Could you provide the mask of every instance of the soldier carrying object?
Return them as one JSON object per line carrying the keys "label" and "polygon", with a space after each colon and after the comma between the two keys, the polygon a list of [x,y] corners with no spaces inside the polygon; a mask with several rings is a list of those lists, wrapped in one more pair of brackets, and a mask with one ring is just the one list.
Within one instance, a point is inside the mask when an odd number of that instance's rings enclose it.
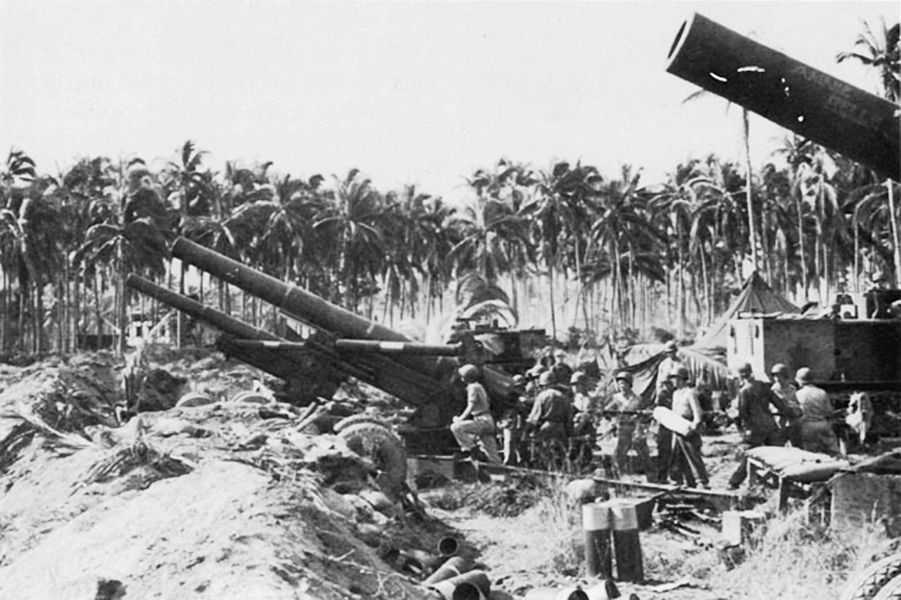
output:
{"label": "soldier carrying object", "polygon": [[689,371],[685,366],[681,366],[669,375],[669,379],[673,382],[674,388],[672,403],[672,409],[674,413],[692,423],[688,432],[685,436],[673,432],[674,447],[673,456],[673,462],[676,469],[675,479],[677,484],[681,484],[684,477],[690,485],[694,478],[694,471],[702,487],[709,488],[709,477],[701,455],[702,440],[698,429],[702,421],[702,411],[694,388],[689,385]]}
{"label": "soldier carrying object", "polygon": [[500,463],[495,436],[495,423],[490,411],[490,404],[488,396],[482,384],[478,382],[479,370],[475,365],[465,364],[457,371],[466,386],[467,405],[463,412],[454,418],[450,429],[458,443],[464,456],[470,455],[477,445],[481,447],[490,462]]}
{"label": "soldier carrying object", "polygon": [[[777,395],[764,383],[754,378],[751,365],[745,362],[738,368],[738,375],[741,383],[738,395],[738,424],[742,433],[743,442],[748,448],[752,448],[765,445],[782,446],[785,442],[782,432],[775,420],[770,407],[775,407],[780,415],[790,415],[790,411],[781,398]],[[737,489],[747,476],[747,458],[743,456],[738,466],[729,479],[729,489]]]}
{"label": "soldier carrying object", "polygon": [[[673,445],[672,433],[669,429],[658,424],[656,436],[657,458],[657,482],[666,483],[669,478],[669,472],[672,462],[672,443]],[[658,384],[655,399],[655,405],[664,407],[668,409],[672,409],[672,400],[674,388],[672,380],[668,378],[658,379]]]}

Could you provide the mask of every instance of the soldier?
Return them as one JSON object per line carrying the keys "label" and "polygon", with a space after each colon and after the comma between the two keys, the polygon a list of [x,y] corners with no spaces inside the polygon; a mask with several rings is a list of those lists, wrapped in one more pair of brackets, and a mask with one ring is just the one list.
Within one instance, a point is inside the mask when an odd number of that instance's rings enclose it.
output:
{"label": "soldier", "polygon": [[540,391],[535,399],[532,409],[527,419],[527,428],[534,433],[536,439],[542,440],[556,439],[565,443],[572,433],[572,407],[569,398],[555,387],[556,383],[553,372],[545,371],[539,378],[539,385]]}
{"label": "soldier", "polygon": [[796,373],[795,378],[800,388],[796,394],[802,413],[800,421],[800,436],[803,449],[815,452],[824,452],[828,454],[839,454],[838,440],[832,427],[832,420],[835,410],[831,400],[826,392],[812,383],[813,379],[811,369],[802,366]]}
{"label": "soldier", "polygon": [[668,340],[665,345],[665,349],[666,355],[662,361],[658,364],[657,377],[658,381],[668,378],[677,368],[684,366],[678,355],[678,348],[677,343],[673,340]]}
{"label": "soldier", "polygon": [[578,412],[587,414],[591,417],[592,421],[597,417],[598,411],[598,398],[589,392],[588,385],[588,377],[583,371],[575,371],[570,379],[570,383],[573,399],[573,409]]}
{"label": "soldier", "polygon": [[[672,443],[673,445],[672,432],[668,429],[658,424],[656,436],[657,456],[657,475],[656,482],[665,483],[669,480],[669,471],[672,464]],[[658,381],[658,385],[655,400],[655,405],[664,407],[668,409],[672,409],[672,398],[674,389],[672,382],[668,377]]]}
{"label": "soldier", "polygon": [[702,440],[698,429],[702,421],[702,411],[694,388],[689,385],[689,371],[685,366],[679,366],[668,376],[673,383],[674,389],[672,403],[672,410],[679,416],[691,422],[691,428],[685,436],[673,432],[674,444],[674,451],[673,461],[677,471],[675,478],[677,484],[681,484],[684,476],[690,486],[694,479],[693,470],[702,487],[709,488],[709,478],[701,454]]}
{"label": "soldier", "polygon": [[771,369],[771,376],[773,381],[771,389],[774,394],[781,399],[786,408],[787,414],[779,414],[778,423],[783,433],[783,438],[788,440],[793,447],[801,448],[800,431],[800,419],[802,412],[796,396],[796,388],[791,382],[788,368],[783,363],[775,363]]}
{"label": "soldier", "polygon": [[557,349],[553,354],[554,360],[552,367],[557,382],[564,385],[569,381],[573,374],[573,369],[568,363],[568,358],[566,352],[561,349]]}
{"label": "soldier", "polygon": [[627,472],[628,451],[634,448],[638,454],[640,471],[648,475],[651,471],[650,455],[645,437],[646,431],[644,425],[640,423],[638,413],[642,408],[641,398],[635,394],[632,388],[633,379],[631,373],[624,371],[619,371],[615,377],[618,390],[607,404],[604,409],[619,413],[617,417],[617,443],[615,454],[617,465],[621,473]]}
{"label": "soldier", "polygon": [[513,380],[513,386],[511,392],[511,396],[514,400],[506,407],[498,424],[502,432],[503,446],[503,461],[505,465],[518,465],[521,459],[519,448],[522,426],[524,416],[523,411],[526,404],[524,399],[527,394],[526,389],[526,382],[523,375],[514,375]]}
{"label": "soldier", "polygon": [[460,367],[458,372],[461,378],[466,385],[467,405],[463,412],[454,418],[450,429],[458,443],[464,456],[469,456],[477,445],[481,447],[490,462],[500,463],[495,436],[495,423],[490,411],[490,403],[487,393],[482,385],[478,382],[479,370],[475,365],[467,364]]}
{"label": "soldier", "polygon": [[[738,407],[739,413],[737,421],[742,433],[743,443],[749,448],[765,445],[784,446],[784,439],[769,407],[776,407],[778,414],[789,415],[789,410],[780,398],[764,383],[755,379],[750,363],[743,363],[737,371],[741,383],[738,395]],[[747,476],[747,458],[743,456],[738,466],[729,479],[729,489],[737,489]]]}

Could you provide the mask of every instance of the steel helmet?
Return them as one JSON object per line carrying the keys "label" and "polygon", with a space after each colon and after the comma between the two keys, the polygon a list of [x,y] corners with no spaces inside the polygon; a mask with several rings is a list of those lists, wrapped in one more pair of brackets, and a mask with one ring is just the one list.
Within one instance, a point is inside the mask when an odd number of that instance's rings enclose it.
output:
{"label": "steel helmet", "polygon": [[468,382],[472,382],[478,379],[479,373],[479,368],[472,364],[465,364],[459,368],[458,372],[463,381]]}
{"label": "steel helmet", "polygon": [[738,366],[737,372],[741,376],[750,376],[752,373],[752,368],[750,363],[745,362]]}
{"label": "steel helmet", "polygon": [[771,375],[782,375],[789,378],[789,371],[786,365],[782,363],[777,363],[772,366],[771,371],[770,370]]}
{"label": "steel helmet", "polygon": [[539,385],[544,386],[550,386],[555,385],[557,381],[555,376],[552,371],[549,370],[542,373],[539,377],[538,381]]}
{"label": "steel helmet", "polygon": [[796,371],[795,378],[799,384],[808,383],[812,382],[813,378],[811,369],[807,367],[801,367]]}

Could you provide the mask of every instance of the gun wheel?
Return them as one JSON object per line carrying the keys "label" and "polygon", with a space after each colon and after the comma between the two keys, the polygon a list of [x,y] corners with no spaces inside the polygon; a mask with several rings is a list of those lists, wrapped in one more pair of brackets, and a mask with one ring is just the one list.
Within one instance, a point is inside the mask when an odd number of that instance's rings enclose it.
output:
{"label": "gun wheel", "polygon": [[377,482],[384,493],[392,500],[398,500],[403,496],[406,483],[407,471],[406,452],[402,443],[392,431],[382,423],[372,419],[360,420],[348,424],[347,421],[355,417],[349,417],[335,426],[339,437],[345,441],[350,449],[361,456],[370,460],[378,471]]}
{"label": "gun wheel", "polygon": [[[841,600],[872,600],[876,598],[892,598],[901,597],[901,558],[901,554],[897,554],[878,561],[850,579]],[[895,588],[896,596],[883,596],[882,591],[888,591],[889,588]]]}

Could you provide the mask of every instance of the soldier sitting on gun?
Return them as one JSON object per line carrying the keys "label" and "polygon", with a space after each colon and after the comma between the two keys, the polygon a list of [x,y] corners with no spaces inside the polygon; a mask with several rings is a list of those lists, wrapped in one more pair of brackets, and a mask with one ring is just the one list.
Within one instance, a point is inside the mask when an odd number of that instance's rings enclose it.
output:
{"label": "soldier sitting on gun", "polygon": [[482,385],[478,382],[479,370],[475,365],[465,364],[457,371],[466,386],[467,405],[463,412],[454,418],[450,428],[461,449],[464,456],[469,456],[478,444],[481,448],[490,462],[500,462],[495,435],[495,423],[490,411],[490,403],[487,393]]}
{"label": "soldier sitting on gun", "polygon": [[650,455],[646,440],[646,426],[640,422],[639,413],[643,409],[641,398],[634,393],[632,386],[633,379],[631,373],[624,371],[619,371],[615,376],[618,391],[611,398],[603,409],[617,415],[617,444],[615,452],[616,460],[620,473],[628,473],[628,453],[632,448],[637,452],[639,461],[639,470],[643,473],[647,474],[651,473],[651,466]]}

